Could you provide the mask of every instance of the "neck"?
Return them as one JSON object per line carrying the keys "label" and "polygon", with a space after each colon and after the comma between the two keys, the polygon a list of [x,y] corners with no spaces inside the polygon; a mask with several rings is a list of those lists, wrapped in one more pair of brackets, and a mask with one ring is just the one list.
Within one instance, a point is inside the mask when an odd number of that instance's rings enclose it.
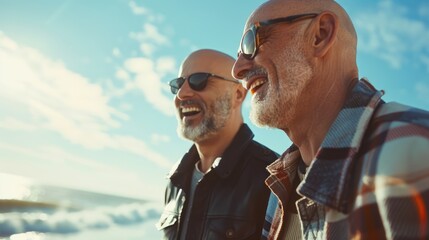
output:
{"label": "neck", "polygon": [[195,143],[200,158],[199,167],[200,171],[207,172],[211,167],[214,161],[217,157],[221,157],[226,149],[231,143],[233,139],[237,133],[239,129],[242,124],[242,122],[234,124],[226,126],[214,135],[209,138]]}
{"label": "neck", "polygon": [[[285,131],[294,144],[298,147],[304,162],[309,166],[316,156],[317,153],[331,126],[337,117],[343,107],[347,97],[357,81],[351,81],[351,79],[346,79],[348,80],[331,81],[329,86],[311,86],[314,88],[325,89],[314,92],[305,102],[308,103],[301,107],[302,111],[298,110],[295,119],[288,125],[292,126]],[[327,84],[320,79],[315,81]]]}

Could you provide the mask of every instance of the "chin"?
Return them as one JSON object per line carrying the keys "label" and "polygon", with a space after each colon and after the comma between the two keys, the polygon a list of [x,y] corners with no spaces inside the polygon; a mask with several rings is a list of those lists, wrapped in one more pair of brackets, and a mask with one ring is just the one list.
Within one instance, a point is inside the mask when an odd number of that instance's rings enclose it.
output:
{"label": "chin", "polygon": [[252,122],[253,123],[257,126],[260,127],[279,128],[281,127],[278,118],[274,118],[272,117],[276,115],[270,113],[266,111],[267,109],[262,108],[257,109],[253,108],[252,109],[250,113],[250,118]]}

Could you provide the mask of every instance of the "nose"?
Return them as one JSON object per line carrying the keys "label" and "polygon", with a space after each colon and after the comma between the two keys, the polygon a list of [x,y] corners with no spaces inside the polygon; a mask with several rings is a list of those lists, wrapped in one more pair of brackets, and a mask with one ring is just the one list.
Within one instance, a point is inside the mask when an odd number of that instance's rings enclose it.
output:
{"label": "nose", "polygon": [[252,61],[248,60],[241,54],[239,54],[234,64],[232,69],[232,73],[233,77],[237,79],[242,80],[242,84],[244,85],[247,79],[245,79],[247,72],[251,69],[252,63]]}
{"label": "nose", "polygon": [[194,92],[195,91],[191,89],[188,83],[188,80],[185,80],[185,81],[181,87],[178,91],[176,95],[176,97],[180,100],[182,100],[190,97],[193,96]]}

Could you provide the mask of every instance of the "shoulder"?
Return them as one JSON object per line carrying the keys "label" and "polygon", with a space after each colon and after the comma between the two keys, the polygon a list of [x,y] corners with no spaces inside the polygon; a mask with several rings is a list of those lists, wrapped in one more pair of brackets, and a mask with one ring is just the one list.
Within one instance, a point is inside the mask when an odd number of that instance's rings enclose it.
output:
{"label": "shoulder", "polygon": [[429,171],[429,164],[427,161],[429,154],[429,112],[424,110],[393,102],[382,104],[376,112],[369,126],[365,145],[366,159],[371,161],[377,171],[387,175],[405,176],[406,173],[424,171]]}
{"label": "shoulder", "polygon": [[424,128],[429,128],[429,112],[425,110],[394,102],[385,103],[380,105],[375,114],[372,121],[377,124],[383,124],[400,123],[413,125],[420,126]]}
{"label": "shoulder", "polygon": [[254,140],[252,140],[245,150],[254,158],[261,161],[266,165],[267,165],[275,161],[279,156],[280,155],[266,146]]}
{"label": "shoulder", "polygon": [[[429,180],[429,115],[427,111],[396,103],[386,103],[378,108],[369,126],[366,137],[363,141],[361,152],[362,167],[358,168],[361,173],[360,181],[361,185],[360,193],[366,196],[375,195],[374,198],[368,196],[369,203],[362,199],[362,203],[368,204],[375,201],[380,212],[403,211],[405,215],[401,216],[411,216],[410,213],[417,212],[421,210],[416,208],[415,201],[417,196],[419,201],[428,202]],[[398,204],[399,198],[404,208],[397,208]],[[386,217],[386,221],[395,221],[392,218]]]}
{"label": "shoulder", "polygon": [[393,102],[382,104],[376,111],[370,123],[367,134],[371,140],[378,141],[378,144],[396,141],[412,142],[417,139],[429,141],[429,112],[424,110]]}
{"label": "shoulder", "polygon": [[177,170],[182,160],[183,159],[180,159],[178,160],[173,164],[168,173],[166,176],[167,179],[169,179]]}

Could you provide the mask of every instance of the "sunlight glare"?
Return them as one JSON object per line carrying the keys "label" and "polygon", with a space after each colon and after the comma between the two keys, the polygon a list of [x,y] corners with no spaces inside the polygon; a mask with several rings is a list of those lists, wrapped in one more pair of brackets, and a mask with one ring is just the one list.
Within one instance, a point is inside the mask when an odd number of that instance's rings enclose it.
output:
{"label": "sunlight glare", "polygon": [[31,181],[21,177],[13,175],[2,173],[0,173],[0,199],[6,199],[25,200],[29,198],[31,194],[31,190],[30,188],[32,184]]}

